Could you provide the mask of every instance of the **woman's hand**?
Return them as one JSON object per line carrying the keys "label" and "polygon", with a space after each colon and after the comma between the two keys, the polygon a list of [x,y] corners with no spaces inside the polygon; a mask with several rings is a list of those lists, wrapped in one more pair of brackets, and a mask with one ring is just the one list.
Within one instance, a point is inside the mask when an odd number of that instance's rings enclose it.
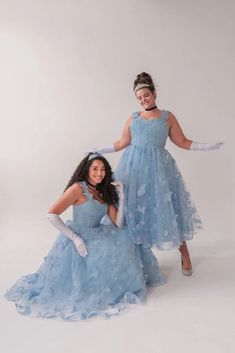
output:
{"label": "woman's hand", "polygon": [[87,256],[88,254],[84,241],[71,229],[67,226],[59,216],[63,212],[69,207],[75,203],[83,194],[83,190],[81,186],[77,183],[75,183],[66,190],[53,204],[49,209],[47,216],[47,218],[55,227],[58,230],[65,236],[73,242],[76,249],[79,255],[83,257]]}
{"label": "woman's hand", "polygon": [[77,251],[80,256],[85,257],[88,255],[88,252],[84,242],[79,236],[75,236],[77,237],[73,237],[75,238],[73,239],[72,240]]}
{"label": "woman's hand", "polygon": [[193,141],[190,147],[190,150],[193,151],[207,151],[220,149],[223,146],[224,142],[220,141],[222,142],[208,143],[202,143],[194,141]]}
{"label": "woman's hand", "polygon": [[96,153],[100,154],[111,153],[115,152],[115,149],[113,143],[112,145],[100,148],[92,148],[87,151],[87,154],[92,153]]}
{"label": "woman's hand", "polygon": [[59,216],[58,214],[49,213],[48,215],[47,213],[47,218],[50,222],[50,223],[54,225],[54,227],[58,230],[65,236],[72,241],[73,241],[75,247],[79,255],[83,257],[86,257],[88,254],[84,241],[71,229],[67,226]]}

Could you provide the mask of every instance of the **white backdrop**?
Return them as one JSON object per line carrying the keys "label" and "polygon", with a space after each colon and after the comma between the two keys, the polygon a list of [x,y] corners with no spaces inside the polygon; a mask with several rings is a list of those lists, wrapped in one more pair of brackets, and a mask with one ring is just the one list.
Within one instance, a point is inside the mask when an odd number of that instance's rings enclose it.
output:
{"label": "white backdrop", "polygon": [[[225,243],[231,249],[234,244],[234,182],[235,178],[234,157],[234,91],[235,73],[234,24],[235,6],[233,0],[200,0],[196,1],[178,0],[125,0],[116,1],[104,0],[95,1],[75,0],[10,0],[6,1],[0,0],[0,122],[1,136],[0,140],[1,202],[1,266],[2,291],[21,275],[35,270],[45,255],[55,237],[56,233],[46,221],[45,215],[50,204],[62,191],[87,148],[109,144],[119,137],[126,118],[139,108],[132,91],[133,80],[138,72],[147,71],[152,75],[158,86],[158,106],[171,111],[176,115],[187,137],[202,142],[225,140],[225,147],[220,151],[201,153],[183,151],[168,142],[168,148],[177,162],[204,222],[205,230],[195,241],[197,251],[201,251],[206,244],[220,251]],[[108,156],[114,169],[120,157],[120,152]]]}

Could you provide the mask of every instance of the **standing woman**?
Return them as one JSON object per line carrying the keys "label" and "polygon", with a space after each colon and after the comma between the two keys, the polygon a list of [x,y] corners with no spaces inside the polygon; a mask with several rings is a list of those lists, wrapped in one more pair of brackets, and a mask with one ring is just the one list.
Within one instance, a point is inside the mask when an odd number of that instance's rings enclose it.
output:
{"label": "standing woman", "polygon": [[94,150],[101,153],[109,153],[125,149],[114,176],[125,184],[125,195],[126,221],[132,236],[136,244],[156,245],[158,249],[166,250],[178,247],[181,254],[182,273],[187,276],[192,275],[192,266],[186,241],[192,239],[194,234],[202,228],[202,223],[189,193],[186,189],[184,182],[175,161],[165,148],[167,137],[179,147],[188,150],[194,151],[219,149],[223,143],[216,143],[212,144],[195,142],[186,138],[175,116],[167,110],[160,110],[156,104],[156,90],[150,74],[143,72],[135,79],[133,89],[139,103],[144,110],[133,114],[128,118],[123,130],[121,138],[110,146]]}

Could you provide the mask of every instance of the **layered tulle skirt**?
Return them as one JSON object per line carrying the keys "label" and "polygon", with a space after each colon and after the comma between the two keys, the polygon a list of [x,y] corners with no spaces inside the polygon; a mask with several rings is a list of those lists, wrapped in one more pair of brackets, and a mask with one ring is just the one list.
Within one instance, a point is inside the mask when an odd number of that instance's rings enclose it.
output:
{"label": "layered tulle skirt", "polygon": [[[93,228],[80,226],[79,233],[87,243],[88,255],[85,259],[78,255],[73,243],[62,234],[58,236],[49,253],[37,272],[20,278],[6,293],[6,298],[14,302],[19,313],[26,315],[43,318],[54,318],[74,321],[86,319],[96,315],[107,317],[117,314],[129,304],[140,303],[146,298],[146,285],[156,285],[164,283],[164,279],[159,270],[157,261],[148,247],[135,246],[127,228],[120,230],[112,225],[102,225]],[[72,223],[66,223],[73,228]]]}
{"label": "layered tulle skirt", "polygon": [[195,206],[183,180],[175,161],[166,149],[148,145],[144,146],[134,145],[130,145],[124,152],[115,173],[115,178],[122,181],[125,186],[125,207],[126,221],[133,239],[136,244],[146,244],[150,246],[156,245],[158,249],[165,250],[177,247],[184,241],[192,239],[194,234],[202,229],[202,223]]}

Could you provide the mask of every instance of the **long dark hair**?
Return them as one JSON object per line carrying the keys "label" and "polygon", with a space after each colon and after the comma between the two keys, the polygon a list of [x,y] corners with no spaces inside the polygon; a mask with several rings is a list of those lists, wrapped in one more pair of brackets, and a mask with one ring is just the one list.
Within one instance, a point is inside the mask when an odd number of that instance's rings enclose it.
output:
{"label": "long dark hair", "polygon": [[73,174],[71,178],[64,191],[77,182],[84,181],[88,181],[88,176],[89,168],[91,164],[94,160],[99,160],[103,162],[105,169],[105,176],[101,183],[97,184],[96,188],[101,195],[105,203],[117,205],[118,201],[118,197],[115,188],[111,183],[114,179],[113,180],[113,175],[111,167],[107,160],[101,155],[92,153],[89,153],[80,163]]}
{"label": "long dark hair", "polygon": [[134,81],[133,88],[134,92],[136,87],[138,84],[145,84],[149,85],[149,89],[153,94],[155,91],[155,86],[152,77],[147,73],[145,72],[141,72],[143,73],[138,74],[135,80]]}

